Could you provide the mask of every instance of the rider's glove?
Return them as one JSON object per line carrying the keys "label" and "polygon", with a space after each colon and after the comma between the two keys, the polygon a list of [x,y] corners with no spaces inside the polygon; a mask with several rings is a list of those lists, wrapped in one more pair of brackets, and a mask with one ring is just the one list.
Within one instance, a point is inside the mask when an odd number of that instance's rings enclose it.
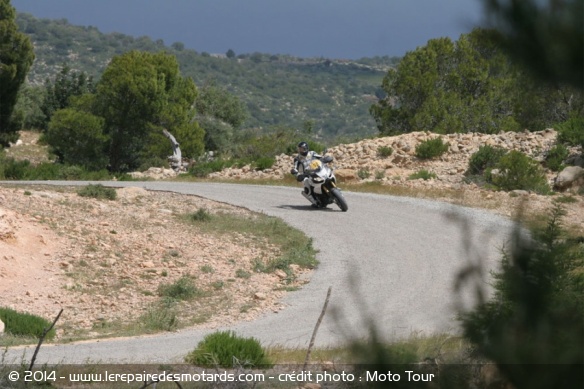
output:
{"label": "rider's glove", "polygon": [[293,169],[292,168],[290,172],[292,175],[296,175],[298,174],[298,170],[294,168]]}
{"label": "rider's glove", "polygon": [[302,182],[307,176],[306,174],[298,174],[296,177],[296,178],[298,182]]}

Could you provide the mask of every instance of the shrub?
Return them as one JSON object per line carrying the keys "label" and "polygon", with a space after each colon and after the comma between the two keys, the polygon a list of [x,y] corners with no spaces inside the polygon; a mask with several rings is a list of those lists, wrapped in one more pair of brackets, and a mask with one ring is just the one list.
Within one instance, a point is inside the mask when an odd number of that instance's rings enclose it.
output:
{"label": "shrub", "polygon": [[555,126],[558,133],[558,141],[566,143],[572,146],[581,146],[584,150],[584,118],[581,117],[577,118],[573,118],[566,121]]}
{"label": "shrub", "polygon": [[[43,335],[44,330],[49,328],[51,324],[50,322],[38,316],[26,313],[21,313],[9,308],[0,307],[0,319],[5,323],[5,332],[15,335],[39,337]],[[46,339],[52,339],[55,335],[55,330],[54,328],[46,334]]]}
{"label": "shrub", "polygon": [[435,158],[443,154],[448,150],[449,144],[443,142],[442,138],[438,137],[424,141],[423,141],[416,147],[415,152],[416,156],[421,159],[430,159]]}
{"label": "shrub", "polygon": [[385,176],[385,170],[376,170],[375,173],[375,179],[378,180],[382,180]]}
{"label": "shrub", "polygon": [[177,311],[172,300],[163,300],[163,301],[153,305],[149,308],[145,314],[141,316],[140,321],[145,329],[156,331],[172,331],[178,328],[179,323]]}
{"label": "shrub", "polygon": [[254,366],[271,367],[272,364],[266,354],[258,340],[254,338],[245,338],[237,336],[233,331],[220,331],[208,335],[198,344],[196,349],[188,354],[185,358],[185,362],[201,366],[210,366],[214,367],[218,366],[228,368],[236,366]]}
{"label": "shrub", "polygon": [[364,180],[370,177],[371,176],[371,172],[367,169],[360,169],[357,171],[357,175],[360,179]]}
{"label": "shrub", "polygon": [[173,300],[182,300],[184,301],[189,300],[197,296],[201,295],[201,293],[194,283],[193,279],[189,276],[183,276],[173,283],[169,284],[161,284],[158,289],[158,296],[163,297],[169,298]]}
{"label": "shrub", "polygon": [[2,175],[4,179],[15,180],[21,180],[25,178],[26,173],[30,166],[30,161],[26,160],[22,161],[17,161],[12,158],[8,158],[3,161],[2,166]]}
{"label": "shrub", "polygon": [[481,146],[477,152],[473,153],[469,161],[469,166],[466,174],[473,175],[479,175],[484,173],[487,169],[492,168],[497,164],[500,159],[507,152],[503,149],[498,147],[494,147],[489,145]]}
{"label": "shrub", "polygon": [[584,301],[582,268],[584,261],[584,250],[578,240],[567,237],[561,221],[565,211],[557,203],[552,210],[545,227],[533,230],[528,238],[516,233],[513,249],[504,251],[500,270],[494,274],[495,294],[491,300],[483,302],[462,318],[465,335],[476,347],[476,351],[500,366],[505,366],[502,371],[515,388],[581,387],[584,333]]}
{"label": "shrub", "polygon": [[194,165],[189,169],[189,173],[197,177],[202,178],[206,177],[211,173],[220,171],[228,166],[228,162],[221,159],[217,159],[217,160],[205,162],[200,162]]}
{"label": "shrub", "polygon": [[206,222],[211,220],[211,214],[204,208],[199,208],[196,212],[191,214],[187,215],[188,220],[192,222]]}
{"label": "shrub", "polygon": [[89,197],[98,199],[102,199],[115,200],[117,197],[117,192],[112,188],[107,188],[100,184],[92,185],[94,184],[90,184],[82,188],[77,191],[78,195],[84,197]]}
{"label": "shrub", "polygon": [[546,156],[545,161],[545,166],[549,169],[553,171],[558,171],[562,170],[564,166],[563,163],[565,159],[569,156],[569,152],[567,148],[560,143],[549,150]]}
{"label": "shrub", "polygon": [[425,180],[434,179],[438,176],[434,173],[423,169],[413,174],[412,174],[407,178],[410,180],[421,179]]}
{"label": "shrub", "polygon": [[387,146],[379,146],[377,150],[377,154],[379,157],[386,158],[392,155],[393,151],[393,150],[391,147]]}
{"label": "shrub", "polygon": [[503,190],[511,191],[512,190],[527,190],[542,194],[546,194],[551,192],[544,173],[539,163],[520,152],[514,150],[503,156],[496,165],[496,170],[487,171],[487,180]]}
{"label": "shrub", "polygon": [[260,157],[253,164],[256,170],[265,170],[270,168],[274,165],[275,161],[275,158],[271,157]]}

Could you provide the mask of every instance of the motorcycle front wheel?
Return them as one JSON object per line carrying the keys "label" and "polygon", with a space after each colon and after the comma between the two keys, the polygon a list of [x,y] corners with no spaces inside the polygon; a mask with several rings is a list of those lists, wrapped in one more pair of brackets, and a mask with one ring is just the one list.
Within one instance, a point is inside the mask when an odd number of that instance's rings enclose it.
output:
{"label": "motorcycle front wheel", "polygon": [[346,201],[340,190],[337,188],[332,188],[331,193],[334,198],[335,202],[344,213],[348,210],[348,206]]}

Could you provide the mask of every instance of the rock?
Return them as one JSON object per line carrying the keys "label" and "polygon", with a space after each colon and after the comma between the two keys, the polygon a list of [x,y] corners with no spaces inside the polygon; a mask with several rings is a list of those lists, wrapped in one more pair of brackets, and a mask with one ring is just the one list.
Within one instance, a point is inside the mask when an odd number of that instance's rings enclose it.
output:
{"label": "rock", "polygon": [[351,169],[339,169],[334,171],[335,176],[339,179],[346,181],[354,181],[358,180],[358,177],[355,170]]}
{"label": "rock", "polygon": [[286,279],[288,277],[286,273],[282,270],[281,269],[277,269],[274,273],[279,279]]}
{"label": "rock", "polygon": [[5,325],[3,321],[1,319],[0,322],[0,336],[2,336],[5,331]]}
{"label": "rock", "polygon": [[570,166],[561,171],[554,181],[554,189],[561,191],[564,191],[570,189],[578,189],[584,186],[584,168],[577,166]]}
{"label": "rock", "polygon": [[254,299],[262,301],[267,299],[265,298],[267,298],[265,294],[260,292],[258,292],[254,294]]}

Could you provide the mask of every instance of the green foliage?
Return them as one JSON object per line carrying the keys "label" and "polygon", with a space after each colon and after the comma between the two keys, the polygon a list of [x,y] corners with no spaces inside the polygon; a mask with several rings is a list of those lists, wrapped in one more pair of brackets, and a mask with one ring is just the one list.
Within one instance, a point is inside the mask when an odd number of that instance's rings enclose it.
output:
{"label": "green foliage", "polygon": [[416,156],[421,159],[430,159],[438,157],[448,151],[449,144],[443,142],[442,138],[439,137],[420,142],[419,146],[416,146],[415,153]]}
{"label": "green foliage", "polygon": [[147,310],[145,314],[140,317],[140,323],[146,330],[155,331],[173,331],[178,328],[179,322],[177,311],[177,309],[174,302],[169,299],[154,304]]}
{"label": "green foliage", "polygon": [[330,142],[339,136],[360,137],[374,134],[374,121],[366,111],[378,90],[383,76],[388,68],[395,65],[397,58],[381,57],[360,59],[349,64],[321,58],[298,58],[287,55],[256,54],[252,57],[248,54],[237,55],[238,60],[211,57],[208,53],[202,53],[187,49],[180,42],[166,46],[147,37],[134,37],[118,33],[103,34],[95,27],[73,26],[65,20],[38,19],[29,14],[19,13],[17,19],[19,25],[35,43],[35,52],[38,59],[31,69],[30,80],[38,84],[58,73],[63,62],[98,79],[105,66],[112,57],[133,50],[153,52],[165,51],[177,56],[182,74],[193,79],[198,87],[213,83],[222,89],[226,89],[241,101],[250,115],[242,128],[262,128],[268,131],[285,125],[300,129],[306,120],[314,121],[314,133]]}
{"label": "green foliage", "polygon": [[542,194],[548,194],[550,190],[545,174],[539,163],[520,152],[514,150],[501,157],[493,170],[487,172],[487,180],[502,189],[507,191],[516,190],[527,190]]}
{"label": "green foliage", "polygon": [[164,53],[152,54],[146,52],[132,51],[123,55],[114,57],[108,66],[97,86],[95,108],[95,113],[105,119],[105,133],[109,139],[109,163],[113,171],[124,171],[136,168],[140,165],[140,157],[155,155],[161,157],[168,155],[169,144],[163,140],[162,128],[168,128],[181,145],[183,155],[192,157],[202,153],[204,132],[192,119],[194,115],[192,106],[198,92],[192,80],[180,76],[178,63],[175,57]]}
{"label": "green foliage", "polygon": [[437,175],[424,169],[422,169],[412,174],[407,178],[410,180],[414,180],[419,179],[428,180],[437,178]]}
{"label": "green foliage", "polygon": [[[26,313],[21,313],[9,308],[4,307],[0,307],[0,319],[5,325],[5,331],[14,335],[29,336],[38,337],[42,336],[43,332],[50,327],[51,323],[48,321],[38,316]],[[52,339],[55,335],[55,330],[54,328],[46,334],[46,339]]]}
{"label": "green foliage", "polygon": [[569,152],[567,148],[561,144],[557,144],[557,145],[550,149],[547,154],[545,158],[545,166],[549,169],[553,171],[561,171],[564,167],[563,161],[569,156]]}
{"label": "green foliage", "polygon": [[531,0],[516,1],[494,0],[483,0],[491,23],[496,28],[504,34],[497,43],[502,47],[515,59],[524,64],[529,71],[535,74],[541,79],[550,83],[561,84],[567,83],[580,90],[584,89],[584,56],[582,50],[584,46],[584,26],[582,22],[582,16],[584,12],[584,3],[580,0],[570,0],[558,2],[554,0],[541,1]]}
{"label": "green foliage", "polygon": [[506,152],[503,148],[495,147],[489,145],[485,145],[479,147],[478,151],[472,154],[469,161],[469,165],[468,169],[466,173],[470,175],[481,175],[487,170],[494,167],[498,163],[500,159]]}
{"label": "green foliage", "polygon": [[107,148],[110,141],[110,137],[104,133],[105,125],[104,119],[86,112],[80,111],[73,109],[62,109],[55,112],[49,125],[45,138],[46,142],[51,146],[51,151],[56,154],[61,162],[68,164],[78,164],[90,170],[98,170],[105,169],[108,163]]}
{"label": "green foliage", "polygon": [[20,128],[22,119],[16,121],[13,114],[17,102],[19,89],[26,79],[29,70],[35,58],[33,50],[33,46],[28,36],[20,32],[15,21],[16,13],[9,0],[0,0],[0,121],[0,146],[5,147],[9,146],[9,142],[15,142],[18,138],[17,132]]}
{"label": "green foliage", "polygon": [[44,115],[44,119],[41,124],[41,128],[46,129],[54,113],[60,109],[64,109],[70,106],[72,97],[95,92],[95,86],[92,77],[83,72],[71,71],[68,65],[64,64],[61,70],[57,75],[52,83],[48,78],[45,82],[45,91],[44,99],[40,107]]}
{"label": "green foliage", "polygon": [[185,358],[186,362],[194,365],[210,367],[220,367],[229,368],[241,366],[252,367],[270,367],[272,364],[266,354],[258,340],[254,338],[247,338],[241,337],[230,331],[220,331],[208,335],[198,344],[196,349],[188,354]]}
{"label": "green foliage", "polygon": [[196,177],[202,178],[206,177],[211,173],[220,171],[226,167],[229,166],[229,162],[221,159],[216,159],[216,160],[205,162],[198,162],[193,165],[189,168],[189,173]]}
{"label": "green foliage", "polygon": [[551,211],[546,227],[532,231],[531,238],[525,238],[518,230],[515,239],[515,244],[513,248],[504,252],[501,269],[495,273],[495,295],[491,300],[484,302],[463,318],[464,335],[473,342],[481,355],[495,362],[512,385],[517,388],[580,387],[582,380],[581,364],[584,359],[584,332],[584,302],[583,285],[584,247],[577,240],[567,239],[561,221],[565,213],[561,205],[556,205]]}
{"label": "green foliage", "polygon": [[359,169],[357,172],[357,176],[362,180],[364,180],[370,177],[371,176],[371,172],[367,169]]}
{"label": "green foliage", "polygon": [[174,300],[183,300],[185,301],[193,299],[193,298],[201,295],[201,292],[195,285],[192,277],[186,275],[183,276],[173,283],[169,284],[161,284],[158,289],[158,296],[165,297]]}
{"label": "green foliage", "polygon": [[117,198],[117,191],[113,188],[107,188],[100,184],[89,184],[79,189],[77,192],[78,195],[84,197],[88,197],[97,199],[101,199],[114,200]]}
{"label": "green foliage", "polygon": [[380,133],[388,135],[423,130],[439,133],[470,132],[492,133],[517,129],[519,128],[512,115],[514,106],[514,102],[511,97],[516,84],[515,71],[503,53],[492,44],[493,32],[475,28],[470,34],[462,35],[456,43],[447,38],[441,38],[428,41],[427,45],[406,54],[395,70],[391,69],[384,78],[382,86],[387,96],[371,107],[370,112],[376,121]]}
{"label": "green foliage", "polygon": [[207,210],[203,208],[199,208],[195,213],[189,215],[189,220],[195,222],[205,222],[210,221],[212,217],[211,215]]}
{"label": "green foliage", "polygon": [[216,83],[208,83],[201,87],[195,104],[196,114],[196,119],[205,131],[205,149],[214,151],[225,152],[232,141],[236,130],[240,128],[248,117],[247,111],[245,107],[238,97],[230,93],[224,88],[217,86]]}
{"label": "green foliage", "polygon": [[392,155],[393,151],[393,150],[391,147],[387,146],[379,146],[377,150],[377,154],[379,157],[386,158]]}
{"label": "green foliage", "polygon": [[580,146],[584,149],[584,117],[576,117],[556,125],[556,129],[558,132],[558,142],[563,142],[571,146]]}
{"label": "green foliage", "polygon": [[258,158],[256,161],[254,161],[253,165],[256,170],[261,170],[259,171],[265,170],[270,168],[274,165],[275,161],[275,158],[271,157],[264,157],[266,156]]}

